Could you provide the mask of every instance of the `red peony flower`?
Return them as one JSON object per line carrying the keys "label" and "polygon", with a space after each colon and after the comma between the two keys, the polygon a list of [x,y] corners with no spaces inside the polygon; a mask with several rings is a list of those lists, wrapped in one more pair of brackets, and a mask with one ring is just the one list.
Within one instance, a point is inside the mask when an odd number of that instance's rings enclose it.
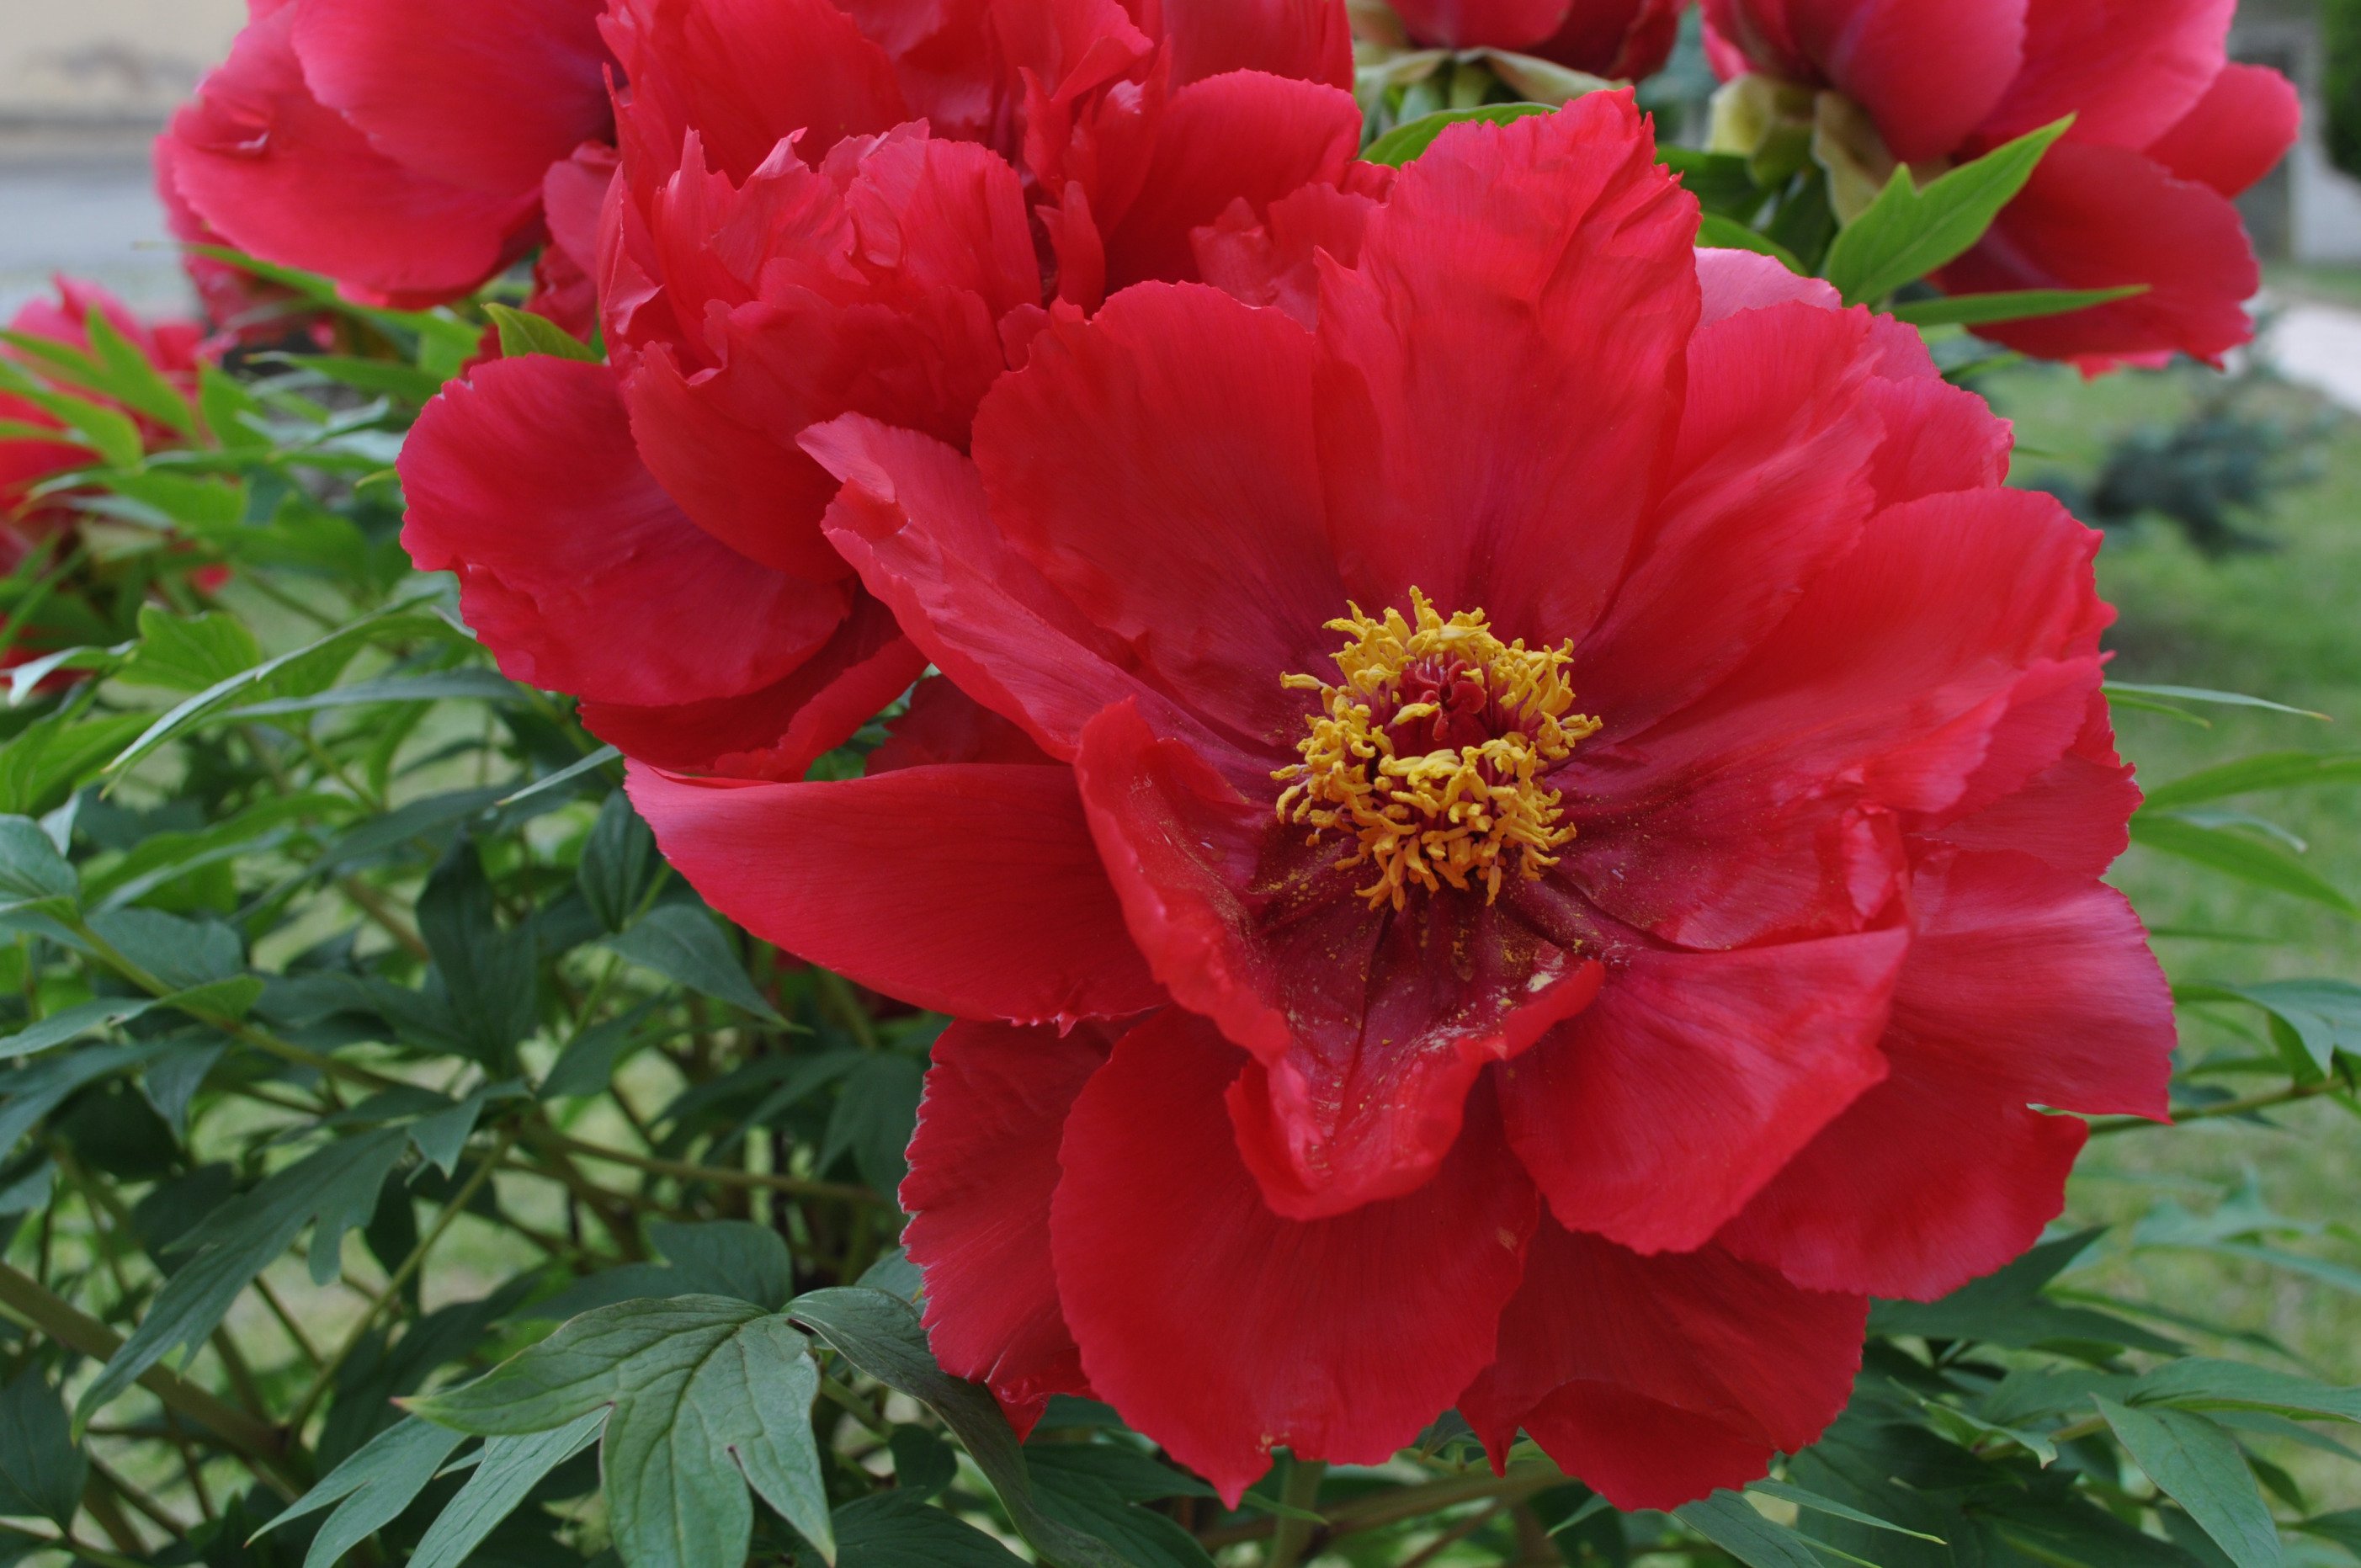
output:
{"label": "red peony flower", "polygon": [[[631,754],[670,767],[792,778],[910,684],[925,663],[820,532],[837,482],[796,444],[810,425],[857,411],[963,446],[976,405],[1048,319],[1044,297],[1093,308],[1110,285],[1197,276],[1193,236],[1221,219],[1243,225],[1307,181],[1343,179],[1360,133],[1345,16],[1332,0],[1233,0],[1164,6],[1164,32],[1145,32],[1120,5],[1006,0],[938,15],[939,30],[915,38],[909,17],[807,0],[620,0],[603,26],[631,86],[618,97],[620,155],[597,263],[612,372],[537,358],[491,367],[426,411],[402,460],[412,512],[405,540],[421,567],[460,571],[469,616],[512,675],[582,694],[586,723]],[[587,534],[578,520],[629,506],[631,533]],[[759,631],[751,644],[713,652],[714,617]],[[586,466],[581,444],[594,430],[611,451]]]}
{"label": "red peony flower", "polygon": [[2091,533],[2046,496],[2003,488],[2007,426],[1938,378],[1916,337],[1753,257],[1695,252],[1697,208],[1662,169],[1627,93],[1506,126],[1455,126],[1374,203],[1351,261],[1318,258],[1305,318],[1193,285],[1134,287],[1089,320],[1063,311],[981,404],[972,449],[853,414],[803,438],[843,487],[827,532],[939,670],[860,781],[759,784],[632,770],[632,795],[674,864],[749,929],[886,993],[961,1017],[939,1044],[903,1197],[938,1355],[992,1387],[1021,1426],[1051,1393],[1091,1391],[1235,1500],[1281,1443],[1312,1459],[1381,1462],[1455,1402],[1498,1458],[1521,1427],[1621,1508],[1662,1508],[1753,1478],[1833,1419],[1858,1367],[1866,1294],[1930,1298],[2010,1259],[2056,1214],[2084,1125],[2063,1111],[2163,1114],[2173,1024],[2164,982],[2129,906],[2100,883],[2138,797],[2109,740]]}
{"label": "red peony flower", "polygon": [[1680,17],[1689,0],[1391,0],[1392,7],[1412,40],[1422,45],[1455,49],[1492,48],[1532,55],[1609,79],[1638,80],[1663,71],[1677,41]]}
{"label": "red peony flower", "polygon": [[580,144],[609,137],[608,58],[596,28],[600,0],[249,0],[250,19],[224,64],[207,77],[157,144],[159,175],[200,224],[235,247],[269,261],[327,274],[363,302],[426,304],[468,294],[554,232],[556,251],[587,254],[589,234],[567,235],[544,189]]}
{"label": "red peony flower", "polygon": [[2296,138],[2301,107],[2291,83],[2270,70],[2225,62],[2224,43],[2235,0],[1960,0],[1926,5],[1872,0],[1705,0],[1708,51],[1725,79],[1752,71],[1845,94],[1864,109],[1894,159],[1915,165],[1968,160],[2071,113],[2078,119],[1982,242],[1936,278],[1950,292],[2096,289],[2146,283],[2147,293],[2079,313],[1977,328],[1983,335],[2037,357],[2079,361],[2094,370],[2127,361],[2158,363],[2176,351],[2212,362],[2252,335],[2244,304],[2259,288],[2259,269],[2232,200],[2269,172]]}

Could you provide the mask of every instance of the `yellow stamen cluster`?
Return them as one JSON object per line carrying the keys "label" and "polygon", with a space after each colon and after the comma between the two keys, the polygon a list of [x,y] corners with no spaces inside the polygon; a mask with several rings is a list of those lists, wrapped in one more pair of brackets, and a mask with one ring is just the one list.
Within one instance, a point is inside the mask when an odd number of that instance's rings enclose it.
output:
{"label": "yellow stamen cluster", "polygon": [[[1576,696],[1565,675],[1573,649],[1532,649],[1497,638],[1481,611],[1461,611],[1445,620],[1413,588],[1413,622],[1390,607],[1379,620],[1349,605],[1350,614],[1327,625],[1352,639],[1335,657],[1341,676],[1334,685],[1305,674],[1287,674],[1284,686],[1321,693],[1321,709],[1307,718],[1308,734],[1298,745],[1302,760],[1272,775],[1288,785],[1277,803],[1280,819],[1312,826],[1311,843],[1330,830],[1354,839],[1339,867],[1373,864],[1377,880],[1358,891],[1371,905],[1403,909],[1412,883],[1429,891],[1485,889],[1488,902],[1497,899],[1510,857],[1525,880],[1539,880],[1576,830],[1561,824],[1563,794],[1546,789],[1541,779],[1599,727],[1598,719],[1572,712]],[[1480,682],[1501,732],[1477,743],[1431,751],[1403,751],[1397,743],[1432,731],[1444,705],[1430,700],[1400,703],[1403,675],[1419,666]]]}

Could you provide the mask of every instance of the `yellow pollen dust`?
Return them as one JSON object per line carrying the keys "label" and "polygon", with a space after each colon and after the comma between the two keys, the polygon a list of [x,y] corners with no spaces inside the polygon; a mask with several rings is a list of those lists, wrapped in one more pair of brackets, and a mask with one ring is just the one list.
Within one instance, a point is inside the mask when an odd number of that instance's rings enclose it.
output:
{"label": "yellow pollen dust", "polygon": [[[1287,674],[1282,685],[1321,694],[1298,749],[1302,760],[1272,774],[1288,786],[1277,801],[1280,820],[1311,825],[1312,845],[1329,831],[1353,839],[1337,866],[1373,865],[1377,878],[1359,892],[1371,905],[1405,908],[1409,889],[1472,891],[1478,883],[1496,901],[1510,859],[1522,879],[1538,881],[1576,830],[1561,824],[1563,795],[1542,784],[1543,776],[1600,727],[1599,719],[1573,712],[1575,694],[1565,677],[1573,644],[1552,651],[1499,640],[1480,609],[1443,617],[1421,592],[1411,591],[1414,624],[1394,608],[1374,620],[1351,604],[1347,616],[1326,624],[1351,638],[1335,658],[1341,675],[1334,685],[1308,674]],[[1435,737],[1454,730],[1453,743],[1428,750]]]}

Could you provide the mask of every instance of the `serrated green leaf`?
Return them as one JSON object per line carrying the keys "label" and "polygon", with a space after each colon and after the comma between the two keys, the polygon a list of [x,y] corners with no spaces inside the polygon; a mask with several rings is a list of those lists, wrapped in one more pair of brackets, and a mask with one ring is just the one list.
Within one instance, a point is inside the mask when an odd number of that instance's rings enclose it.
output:
{"label": "serrated green leaf", "polygon": [[802,1335],[787,1321],[749,1302],[695,1294],[664,1300],[628,1301],[586,1313],[478,1381],[413,1402],[416,1414],[458,1430],[514,1437],[609,1408],[601,1459],[617,1547],[632,1568],[664,1568],[671,1563],[738,1562],[745,1552],[752,1524],[748,1484],[824,1552],[832,1547],[818,1462],[807,1414],[818,1383]]}
{"label": "serrated green leaf", "polygon": [[1408,121],[1379,137],[1360,156],[1367,162],[1400,167],[1416,159],[1446,130],[1456,125],[1470,123],[1505,125],[1522,118],[1553,112],[1553,105],[1535,103],[1483,105],[1470,108],[1443,110]]}
{"label": "serrated green leaf", "polygon": [[1897,168],[1886,187],[1866,212],[1839,233],[1829,249],[1823,273],[1850,304],[1873,303],[1944,266],[1977,244],[2002,209],[2020,192],[2047,151],[2072,125],[2070,116],[2017,138],[1918,189],[1908,168]]}
{"label": "serrated green leaf", "polygon": [[1095,1537],[1049,1516],[1041,1508],[1016,1436],[992,1397],[978,1386],[950,1376],[934,1362],[915,1309],[907,1302],[880,1290],[851,1287],[810,1291],[791,1304],[787,1315],[812,1332],[864,1373],[928,1406],[950,1427],[993,1486],[1019,1532],[1057,1568],[1126,1568],[1121,1554]]}
{"label": "serrated green leaf", "polygon": [[653,910],[618,936],[608,938],[604,944],[629,960],[709,997],[774,1024],[785,1022],[754,988],[718,925],[703,909],[689,905],[667,904]]}
{"label": "serrated green leaf", "polygon": [[546,1475],[598,1440],[608,1412],[596,1409],[554,1430],[532,1434],[490,1438],[470,1478],[426,1531],[408,1563],[408,1568],[458,1568],[491,1531],[521,1505],[529,1493]]}
{"label": "serrated green leaf", "polygon": [[2030,290],[1993,293],[1949,295],[1932,300],[1916,301],[1890,307],[1888,314],[1916,326],[1975,325],[2058,316],[2137,296],[2148,291],[2148,284],[2135,284],[2114,288],[2082,291]]}
{"label": "serrated green leaf", "polygon": [[308,1548],[302,1568],[328,1568],[368,1536],[397,1518],[414,1501],[466,1436],[412,1418],[378,1434],[257,1532],[257,1537],[324,1508],[334,1508]]}
{"label": "serrated green leaf", "polygon": [[67,1529],[80,1508],[88,1471],[88,1459],[73,1439],[60,1398],[36,1365],[27,1365],[0,1393],[0,1515],[44,1517]]}
{"label": "serrated green leaf", "polygon": [[497,328],[503,357],[545,355],[579,362],[600,363],[600,354],[545,317],[497,303],[489,303],[484,309]]}
{"label": "serrated green leaf", "polygon": [[2280,1568],[2284,1559],[2278,1531],[2252,1474],[2234,1440],[2219,1425],[2199,1415],[2167,1408],[2136,1409],[2098,1396],[2097,1409],[2134,1460],[2163,1493],[2176,1500],[2238,1568]]}

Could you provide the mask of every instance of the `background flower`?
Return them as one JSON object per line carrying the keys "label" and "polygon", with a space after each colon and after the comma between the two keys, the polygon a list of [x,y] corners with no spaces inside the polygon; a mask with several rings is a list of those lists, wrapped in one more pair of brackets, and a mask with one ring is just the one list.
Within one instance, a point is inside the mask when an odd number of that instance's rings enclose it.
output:
{"label": "background flower", "polygon": [[2176,351],[2212,362],[2252,335],[2245,307],[2261,281],[2252,248],[2232,200],[2267,174],[2295,140],[2300,110],[2293,86],[2274,71],[2226,62],[2224,47],[2235,0],[1961,0],[1961,4],[1916,5],[1881,0],[1705,0],[1708,52],[1725,79],[1753,72],[1844,94],[1864,109],[1891,158],[1916,166],[1968,160],[2070,114],[2076,121],[1980,244],[1937,276],[1949,292],[2147,286],[2139,296],[2068,314],[1978,327],[1981,334],[2026,353],[2100,368],[2127,361],[2158,363]]}

